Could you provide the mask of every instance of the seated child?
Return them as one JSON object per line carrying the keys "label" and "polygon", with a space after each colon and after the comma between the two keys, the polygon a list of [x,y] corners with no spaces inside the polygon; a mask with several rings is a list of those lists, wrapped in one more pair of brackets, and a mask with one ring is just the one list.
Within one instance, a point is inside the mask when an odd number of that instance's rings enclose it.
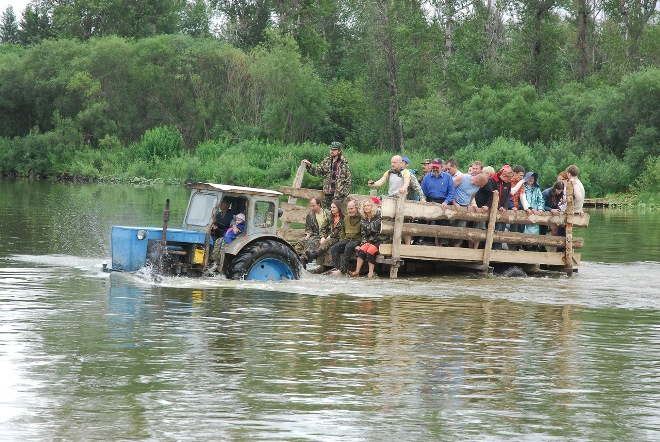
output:
{"label": "seated child", "polygon": [[245,228],[245,215],[242,213],[238,213],[240,214],[235,215],[235,224],[227,229],[224,235],[223,239],[225,244],[229,244],[240,234],[244,232]]}

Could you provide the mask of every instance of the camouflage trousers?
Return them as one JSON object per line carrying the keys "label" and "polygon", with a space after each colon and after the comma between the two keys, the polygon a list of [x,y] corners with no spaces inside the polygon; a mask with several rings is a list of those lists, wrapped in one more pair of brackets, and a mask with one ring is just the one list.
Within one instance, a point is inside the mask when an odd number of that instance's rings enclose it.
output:
{"label": "camouflage trousers", "polygon": [[338,238],[330,238],[329,240],[323,241],[325,242],[319,244],[318,248],[314,251],[308,251],[309,256],[312,258],[316,258],[322,255],[326,252],[334,245],[339,241]]}
{"label": "camouflage trousers", "polygon": [[214,242],[214,246],[211,254],[211,258],[215,261],[217,262],[220,260],[222,247],[224,244],[224,240],[223,238],[219,238]]}
{"label": "camouflage trousers", "polygon": [[316,237],[313,237],[307,240],[300,240],[293,244],[294,249],[299,256],[302,256],[305,252],[316,253],[320,246],[320,238]]}

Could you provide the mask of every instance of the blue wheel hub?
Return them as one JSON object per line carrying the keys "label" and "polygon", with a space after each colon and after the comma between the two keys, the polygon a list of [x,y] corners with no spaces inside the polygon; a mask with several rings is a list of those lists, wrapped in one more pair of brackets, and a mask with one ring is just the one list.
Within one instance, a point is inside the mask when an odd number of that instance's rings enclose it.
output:
{"label": "blue wheel hub", "polygon": [[289,266],[279,259],[268,257],[270,258],[265,258],[256,262],[245,277],[246,280],[277,281],[285,279],[294,279],[293,273]]}

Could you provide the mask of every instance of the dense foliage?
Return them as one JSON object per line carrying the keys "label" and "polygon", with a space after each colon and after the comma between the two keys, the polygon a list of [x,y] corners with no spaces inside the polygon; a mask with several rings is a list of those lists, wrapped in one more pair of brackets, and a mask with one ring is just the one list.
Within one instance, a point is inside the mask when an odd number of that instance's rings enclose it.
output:
{"label": "dense foliage", "polygon": [[259,0],[160,0],[142,3],[125,0],[35,0],[18,18],[10,7],[0,17],[0,173],[7,175],[78,177],[92,179],[139,176],[181,180],[211,180],[263,186],[287,183],[303,156],[311,160],[327,151],[319,145],[338,140],[348,146],[359,184],[386,167],[391,153],[404,151],[417,160],[427,156],[454,157],[463,165],[477,158],[490,165],[517,164],[539,171],[545,184],[570,163],[579,164],[589,196],[632,190],[639,192],[659,191],[656,171],[660,162],[660,32],[656,0],[572,0],[521,0],[464,2],[456,0],[362,2],[353,0],[295,2]]}

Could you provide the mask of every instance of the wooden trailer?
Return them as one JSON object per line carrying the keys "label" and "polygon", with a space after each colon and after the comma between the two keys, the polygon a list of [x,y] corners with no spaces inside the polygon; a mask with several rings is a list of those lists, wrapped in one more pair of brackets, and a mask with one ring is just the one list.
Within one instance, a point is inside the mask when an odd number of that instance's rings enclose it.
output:
{"label": "wooden trailer", "polygon": [[[573,236],[573,227],[589,227],[589,214],[573,214],[572,183],[567,184],[567,208],[565,213],[553,214],[547,211],[540,215],[528,215],[523,211],[499,211],[495,205],[486,213],[453,206],[443,209],[441,204],[406,200],[404,195],[395,198],[383,197],[381,207],[382,225],[380,230],[392,240],[381,244],[376,262],[389,269],[390,278],[396,278],[400,268],[408,273],[448,266],[473,269],[486,274],[496,266],[503,267],[517,266],[529,274],[544,270],[559,271],[572,275],[580,264],[580,254],[573,251],[583,246],[583,239]],[[277,235],[291,242],[304,237],[304,221],[308,208],[296,204],[298,199],[308,200],[314,197],[323,197],[320,190],[299,188],[294,181],[294,187],[280,187],[280,192],[289,196],[289,202],[280,204],[283,211],[282,224]],[[566,236],[539,235],[495,230],[496,223],[519,224],[534,224],[565,227]],[[478,241],[484,244],[483,248],[445,247],[430,245],[406,245],[401,242],[406,235],[454,240]],[[486,223],[486,230],[474,228],[434,225],[427,223],[441,220],[463,220]],[[562,252],[515,250],[516,246],[542,246],[547,249],[564,248]],[[317,260],[320,266],[333,266],[328,253]],[[509,250],[493,250],[494,243],[508,244]],[[365,195],[351,195],[347,197],[360,201],[371,197]],[[494,201],[499,200],[495,191]],[[415,222],[422,219],[426,224]],[[303,226],[295,228],[294,223]]]}

